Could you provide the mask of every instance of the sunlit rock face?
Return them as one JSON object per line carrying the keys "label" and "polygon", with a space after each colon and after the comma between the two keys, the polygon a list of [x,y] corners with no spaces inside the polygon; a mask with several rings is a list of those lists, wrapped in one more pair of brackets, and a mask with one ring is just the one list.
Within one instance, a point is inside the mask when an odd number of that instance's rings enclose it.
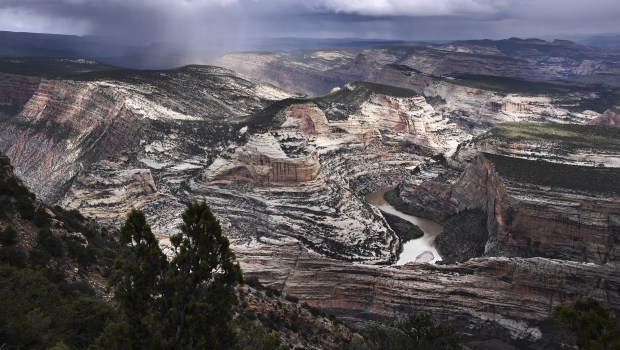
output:
{"label": "sunlit rock face", "polygon": [[[552,187],[512,180],[503,165],[500,172],[496,168],[500,166],[492,161],[505,162],[508,157],[489,155],[485,156],[481,155],[467,168],[461,178],[455,183],[452,198],[463,207],[472,208],[481,208],[488,213],[488,223],[490,236],[485,251],[486,255],[495,255],[540,256],[570,260],[602,263],[620,259],[620,248],[618,244],[620,236],[620,216],[617,212],[620,202],[618,194],[595,193],[572,188]],[[515,166],[526,166],[528,161],[516,162]],[[542,166],[541,163],[532,163],[533,166]]]}
{"label": "sunlit rock face", "polygon": [[6,121],[1,130],[2,149],[12,160],[19,174],[43,200],[53,201],[58,199],[61,191],[78,172],[99,159],[116,156],[121,152],[134,146],[143,124],[135,114],[125,104],[126,96],[122,93],[95,83],[88,83],[65,81],[51,81],[43,80],[15,118]]}
{"label": "sunlit rock face", "polygon": [[[345,86],[343,91],[338,91],[316,102],[304,102],[294,103],[276,112],[275,119],[281,122],[267,133],[252,134],[244,145],[226,151],[209,168],[204,177],[204,181],[211,183],[244,179],[254,182],[292,184],[316,180],[321,168],[318,154],[325,155],[342,150],[350,150],[368,147],[372,143],[379,143],[399,149],[406,143],[416,146],[428,154],[445,152],[456,146],[458,138],[463,139],[469,137],[437,114],[424,98],[418,96],[398,97],[372,92],[365,84],[358,83]],[[358,100],[356,105],[345,104],[350,97]]]}
{"label": "sunlit rock face", "polygon": [[286,153],[276,138],[270,133],[251,135],[246,145],[236,149],[233,155],[227,155],[218,159],[209,167],[208,171],[204,176],[204,180],[212,184],[224,181],[246,180],[255,182],[288,185],[294,185],[298,183],[312,181],[316,179],[321,171],[317,151],[312,148],[305,148],[303,144],[288,142],[284,143],[285,147],[295,147],[300,150],[297,154]]}
{"label": "sunlit rock face", "polygon": [[428,166],[415,177],[406,181],[399,186],[401,198],[415,210],[440,218],[445,218],[468,209],[482,209],[487,215],[488,239],[486,243],[484,256],[541,256],[551,258],[601,263],[620,258],[618,247],[620,228],[620,217],[617,210],[620,204],[620,188],[613,179],[620,175],[620,146],[617,128],[582,125],[538,124],[511,123],[499,126],[472,142],[463,145],[445,166]]}
{"label": "sunlit rock face", "polygon": [[[103,223],[118,227],[131,207],[143,210],[163,246],[180,227],[180,215],[189,201],[205,200],[217,215],[246,274],[258,276],[263,281],[356,323],[408,312],[429,311],[442,318],[455,320],[477,331],[496,327],[510,336],[533,340],[540,338],[539,322],[549,317],[554,306],[586,295],[599,299],[614,311],[618,311],[618,278],[614,246],[608,244],[614,236],[604,221],[614,222],[612,209],[615,199],[584,193],[576,195],[558,187],[540,192],[506,176],[478,153],[512,154],[528,158],[591,166],[618,157],[612,152],[560,151],[553,145],[476,138],[491,125],[506,120],[554,120],[584,123],[599,116],[596,112],[574,113],[555,105],[548,97],[505,95],[443,81],[404,69],[390,71],[390,79],[407,76],[427,97],[410,90],[363,82],[338,82],[340,88],[321,98],[298,98],[278,89],[215,67],[188,67],[177,70],[103,75],[75,81],[7,77],[20,93],[4,89],[0,144],[14,159],[17,169],[48,202],[79,210]],[[393,267],[401,243],[378,210],[365,201],[364,195],[377,189],[397,185],[406,204],[432,209],[445,216],[467,208],[485,208],[492,230],[484,259],[474,259],[460,265],[441,266],[421,264]],[[374,58],[353,55],[346,74],[363,76],[365,68],[391,62],[393,53],[383,52]],[[315,55],[320,68],[349,58],[322,52]],[[592,257],[607,248],[607,261]],[[580,262],[527,257],[537,255],[551,258],[574,259]],[[557,230],[568,226],[567,235]],[[552,227],[558,235],[547,236]],[[527,196],[536,193],[537,203]]]}
{"label": "sunlit rock face", "polygon": [[243,136],[243,141],[230,146],[206,169],[200,180],[192,184],[192,190],[204,196],[228,227],[238,250],[250,259],[277,247],[287,247],[288,253],[299,252],[299,247],[308,247],[321,255],[333,258],[370,263],[387,263],[393,261],[400,242],[376,210],[365,202],[362,194],[396,183],[406,177],[424,157],[456,148],[457,140],[471,137],[436,113],[424,99],[411,91],[379,85],[355,82],[322,98],[290,101],[269,112],[269,128],[254,123],[252,116],[239,131]]}
{"label": "sunlit rock face", "polygon": [[[198,133],[209,121],[246,114],[263,108],[273,100],[291,96],[282,90],[238,77],[232,72],[217,67],[187,67],[163,73],[147,72],[128,73],[124,76],[116,76],[110,73],[94,79],[72,80],[46,80],[7,75],[3,76],[5,83],[1,84],[6,107],[12,112],[11,116],[4,119],[0,133],[0,150],[8,155],[16,166],[17,172],[44,201],[53,202],[58,201],[75,175],[101,160],[116,160],[124,154],[138,152],[151,136],[163,132],[168,137],[175,137],[170,131],[183,122],[194,123],[193,132]],[[191,145],[193,140],[182,140],[185,149]]]}

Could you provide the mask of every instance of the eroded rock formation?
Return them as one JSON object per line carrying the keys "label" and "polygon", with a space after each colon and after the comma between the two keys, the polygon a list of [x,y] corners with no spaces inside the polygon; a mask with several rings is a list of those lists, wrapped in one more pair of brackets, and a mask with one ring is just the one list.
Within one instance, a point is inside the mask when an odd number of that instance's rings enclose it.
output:
{"label": "eroded rock formation", "polygon": [[488,227],[490,235],[486,248],[486,255],[501,255],[542,256],[579,261],[592,261],[600,263],[620,259],[620,249],[617,245],[620,241],[620,216],[618,212],[620,205],[620,198],[613,194],[603,195],[585,192],[575,193],[574,189],[564,189],[560,187],[543,187],[507,179],[505,174],[499,175],[493,163],[481,154],[465,171],[463,175],[455,184],[452,196],[462,208],[481,208],[488,213]]}
{"label": "eroded rock formation", "polygon": [[[216,160],[209,168],[203,179],[210,184],[220,183],[224,181],[247,180],[259,183],[266,183],[290,185],[316,180],[320,172],[320,166],[317,151],[312,148],[306,148],[302,145],[294,145],[302,150],[299,154],[286,153],[282,148],[280,142],[270,133],[251,135],[245,146],[236,149],[233,155],[227,155]],[[287,141],[286,146],[292,143]]]}
{"label": "eroded rock formation", "polygon": [[[74,176],[101,160],[117,160],[126,152],[133,152],[151,137],[175,127],[179,120],[196,123],[191,131],[198,134],[206,125],[199,122],[245,114],[263,108],[273,100],[290,96],[281,90],[237,77],[231,72],[217,67],[187,67],[167,72],[127,72],[119,76],[112,72],[90,73],[96,76],[85,75],[80,81],[70,80],[49,80],[3,75],[2,89],[5,108],[12,115],[4,117],[0,135],[0,151],[5,152],[16,166],[17,174],[24,179],[43,200],[51,203],[60,200]],[[189,98],[193,94],[200,94],[203,98]],[[185,148],[194,141],[185,139]],[[235,95],[234,109],[232,99],[223,97]]]}
{"label": "eroded rock formation", "polygon": [[[619,258],[620,226],[620,188],[613,179],[619,176],[617,130],[597,127],[548,124],[507,124],[495,128],[472,143],[464,145],[454,157],[443,164],[422,166],[415,178],[399,186],[399,195],[415,210],[441,220],[468,209],[481,209],[488,214],[487,225],[489,234],[484,253],[487,256],[540,256],[570,260],[602,263]],[[453,248],[458,250],[458,244],[453,242]],[[466,165],[458,178],[459,169]]]}
{"label": "eroded rock formation", "polygon": [[284,269],[278,271],[270,268],[273,264],[273,259],[267,256],[245,260],[241,252],[242,267],[247,274],[258,273],[265,282],[270,282],[302,300],[343,317],[354,323],[369,319],[394,316],[409,312],[430,312],[438,317],[451,320],[477,332],[489,334],[495,326],[514,338],[536,341],[543,336],[538,324],[549,318],[555,306],[583,297],[592,297],[600,301],[616,314],[620,308],[618,262],[599,265],[538,258],[527,259],[517,258],[500,258],[474,259],[462,264],[445,266],[424,264],[409,264],[402,267],[378,267],[346,264],[337,261],[320,259],[305,252],[288,263],[284,257]]}
{"label": "eroded rock formation", "polygon": [[[218,68],[187,67],[179,70],[127,73],[99,72],[79,80],[23,80],[22,85],[33,91],[29,99],[7,95],[7,111],[18,111],[2,121],[0,145],[14,156],[16,166],[46,199],[80,210],[101,221],[118,226],[131,206],[143,210],[164,246],[169,235],[178,230],[180,212],[187,201],[206,200],[220,220],[245,271],[308,302],[334,312],[355,322],[412,311],[432,311],[443,318],[456,318],[471,326],[483,328],[491,323],[520,338],[535,339],[540,335],[536,323],[548,317],[555,304],[591,295],[618,312],[618,278],[614,247],[604,260],[594,257],[614,237],[602,222],[615,222],[613,198],[553,189],[533,200],[516,185],[475,154],[494,143],[466,142],[489,125],[506,119],[555,118],[583,122],[595,118],[597,113],[539,115],[545,111],[533,97],[522,98],[430,79],[424,87],[431,103],[413,91],[377,84],[354,82],[322,98],[273,100],[291,95]],[[364,200],[364,194],[403,182],[400,197],[415,193],[421,205],[441,215],[475,207],[486,210],[492,230],[485,254],[505,253],[515,256],[539,255],[557,258],[596,261],[599,265],[538,258],[486,258],[450,266],[414,264],[399,268],[383,266],[394,262],[401,242],[378,211]],[[388,51],[375,57],[358,57],[347,69],[352,74],[363,72],[361,68],[392,60]],[[506,144],[505,148],[538,155],[536,148]],[[547,228],[569,227],[567,233],[548,237]],[[561,243],[586,226],[593,228],[569,243]],[[340,59],[321,53],[322,63]],[[433,173],[433,166],[450,169],[442,174]],[[475,160],[461,178],[459,174],[470,161]],[[410,80],[423,84],[422,73]],[[528,227],[531,216],[540,227]],[[409,74],[404,69],[392,74]],[[449,157],[462,144],[455,157]]]}

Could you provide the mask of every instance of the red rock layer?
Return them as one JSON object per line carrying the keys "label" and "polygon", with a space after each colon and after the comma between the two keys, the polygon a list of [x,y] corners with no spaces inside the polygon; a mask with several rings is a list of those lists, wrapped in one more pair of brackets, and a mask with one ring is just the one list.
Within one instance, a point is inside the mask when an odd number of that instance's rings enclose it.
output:
{"label": "red rock layer", "polygon": [[62,81],[43,80],[33,96],[25,105],[16,122],[5,125],[0,132],[1,148],[11,159],[18,173],[44,201],[53,201],[62,195],[58,190],[81,169],[100,159],[117,156],[119,152],[126,151],[131,144],[138,141],[137,134],[141,126],[134,114],[125,107],[123,96],[111,89],[103,88],[91,83],[77,83]]}

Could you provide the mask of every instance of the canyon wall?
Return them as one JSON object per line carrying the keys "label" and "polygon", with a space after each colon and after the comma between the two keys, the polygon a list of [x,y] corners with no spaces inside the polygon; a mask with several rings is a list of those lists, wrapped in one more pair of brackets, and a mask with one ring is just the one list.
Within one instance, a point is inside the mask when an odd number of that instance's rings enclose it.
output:
{"label": "canyon wall", "polygon": [[366,322],[370,319],[393,317],[411,312],[430,312],[441,319],[450,320],[478,334],[483,334],[496,327],[514,338],[535,341],[540,339],[542,334],[538,324],[548,319],[556,306],[584,297],[592,297],[600,301],[616,315],[620,310],[620,270],[617,262],[599,265],[538,258],[496,258],[476,259],[460,264],[446,266],[426,264],[410,264],[400,267],[379,267],[346,264],[338,261],[321,259],[312,254],[304,253],[296,257],[282,257],[279,270],[273,269],[274,262],[267,256],[246,259],[242,248],[239,257],[246,275],[258,274],[263,282],[271,284],[309,304],[331,312],[353,323]]}
{"label": "canyon wall", "polygon": [[125,106],[125,97],[116,91],[90,83],[80,83],[64,81],[43,80],[17,116],[6,122],[0,130],[0,150],[9,156],[16,168],[16,173],[25,180],[44,201],[53,202],[59,199],[62,194],[62,190],[79,171],[104,158],[116,157],[122,152],[130,149],[137,144],[142,125],[134,113]]}
{"label": "canyon wall", "polygon": [[13,116],[19,112],[35,93],[40,84],[41,78],[35,77],[30,77],[7,74],[0,74],[0,121]]}
{"label": "canyon wall", "polygon": [[489,236],[485,249],[485,256],[519,256],[526,257],[537,256],[570,260],[601,263],[620,258],[619,244],[620,240],[620,199],[617,195],[590,193],[557,187],[540,186],[506,179],[496,171],[494,164],[481,153],[466,167],[460,178],[450,185],[427,181],[414,188],[402,192],[405,198],[410,199],[414,209],[436,214],[441,219],[460,211],[477,208],[486,211]]}
{"label": "canyon wall", "polygon": [[[270,133],[251,135],[246,145],[235,150],[234,154],[221,157],[212,164],[203,176],[203,180],[211,184],[241,180],[246,180],[261,183],[268,183],[286,185],[293,185],[303,182],[314,181],[320,173],[320,165],[317,152],[313,149],[303,149],[302,154],[286,154],[276,138]],[[305,147],[303,145],[297,145],[297,147]]]}

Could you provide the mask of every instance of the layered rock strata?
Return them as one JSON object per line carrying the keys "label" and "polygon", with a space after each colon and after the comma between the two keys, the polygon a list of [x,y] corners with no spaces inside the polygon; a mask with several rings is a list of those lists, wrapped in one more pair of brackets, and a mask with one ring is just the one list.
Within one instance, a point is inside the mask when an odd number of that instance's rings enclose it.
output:
{"label": "layered rock strata", "polygon": [[[620,259],[620,251],[617,245],[620,241],[620,197],[611,193],[607,194],[591,193],[558,187],[541,186],[536,183],[527,184],[520,181],[511,181],[509,173],[498,173],[496,168],[501,156],[488,155],[478,157],[466,170],[454,187],[453,195],[462,207],[481,208],[489,214],[487,223],[490,235],[486,248],[486,254],[499,254],[504,255],[510,251],[515,251],[522,256],[542,256],[579,261],[592,261],[600,263]],[[565,176],[573,176],[567,167]],[[545,166],[541,162],[530,166]]]}
{"label": "layered rock strata", "polygon": [[287,154],[273,135],[266,133],[251,136],[247,143],[242,147],[238,148],[232,156],[233,161],[229,161],[223,158],[218,158],[209,168],[207,175],[203,179],[211,184],[219,183],[223,181],[246,180],[260,183],[287,184],[293,185],[303,182],[315,181],[320,172],[320,166],[317,151],[311,148],[306,149],[303,145],[293,145],[304,150],[299,154]]}
{"label": "layered rock strata", "polygon": [[[265,282],[269,282],[304,301],[340,316],[354,323],[370,319],[392,317],[410,312],[430,312],[441,319],[449,319],[477,333],[484,333],[488,328],[499,327],[509,337],[538,342],[544,335],[538,325],[549,318],[555,306],[583,297],[592,297],[600,301],[615,314],[620,310],[620,276],[617,262],[599,265],[538,258],[500,258],[474,259],[462,264],[445,266],[424,264],[409,264],[402,267],[378,267],[346,264],[341,262],[321,259],[311,254],[304,253],[292,259],[289,255],[283,259],[285,268],[278,272],[268,267],[274,263],[270,255],[259,258],[245,259],[241,250],[242,269],[248,274],[258,273]],[[273,274],[264,274],[267,269]]]}
{"label": "layered rock strata", "polygon": [[[620,212],[620,188],[613,179],[619,177],[617,130],[588,126],[541,124],[506,124],[493,129],[488,134],[461,148],[457,154],[443,165],[420,167],[417,175],[399,187],[400,197],[414,209],[441,220],[468,209],[481,209],[487,213],[488,238],[484,250],[485,256],[540,256],[570,260],[602,263],[619,258],[618,243],[620,239]],[[464,165],[464,170],[459,177],[455,176]],[[458,244],[452,242],[451,246],[458,250]]]}
{"label": "layered rock strata", "polygon": [[270,131],[253,133],[252,123],[243,131],[246,135],[245,143],[235,147],[229,147],[203,174],[202,181],[191,185],[195,195],[204,196],[230,228],[235,244],[262,245],[301,245],[328,257],[371,263],[387,263],[395,259],[400,242],[376,209],[368,205],[358,193],[367,193],[405,178],[423,158],[417,154],[429,155],[448,151],[456,146],[456,140],[470,137],[440,116],[420,97],[409,91],[389,91],[390,87],[361,83],[354,83],[323,98],[289,103],[273,113],[273,125]]}
{"label": "layered rock strata", "polygon": [[353,80],[369,81],[411,89],[426,97],[439,113],[479,135],[496,123],[515,121],[550,121],[564,123],[587,123],[598,117],[612,104],[619,104],[615,91],[620,71],[616,54],[573,44],[568,42],[548,42],[537,40],[508,39],[510,40],[461,42],[445,45],[402,45],[326,50],[311,50],[301,57],[282,53],[236,53],[226,55],[217,60],[217,64],[284,88],[313,96],[325,94]]}
{"label": "layered rock strata", "polygon": [[[70,80],[44,80],[6,75],[2,88],[13,86],[12,92],[3,95],[7,105],[13,106],[11,116],[3,118],[0,134],[0,151],[5,152],[16,166],[17,172],[43,200],[51,203],[60,199],[75,175],[101,160],[117,160],[144,147],[147,154],[153,149],[163,151],[162,141],[172,135],[167,135],[157,140],[150,141],[155,135],[170,134],[172,130],[189,128],[190,133],[200,135],[209,130],[223,127],[212,125],[209,121],[246,114],[264,107],[273,100],[290,96],[281,90],[235,76],[232,72],[217,67],[188,67],[166,72],[97,72],[82,76],[80,81]],[[205,135],[182,141],[180,163],[204,146],[195,144]],[[207,141],[212,144],[224,142],[229,131],[219,133],[223,139]],[[145,162],[159,165],[157,160],[144,156]],[[197,104],[189,95],[202,95]]]}
{"label": "layered rock strata", "polygon": [[[617,85],[613,80],[620,72],[617,53],[578,45],[562,41],[546,42],[542,40],[513,38],[508,40],[464,41],[441,45],[397,45],[325,50],[311,50],[303,56],[288,55],[283,53],[234,53],[225,55],[216,60],[217,64],[289,90],[314,95],[325,94],[335,87],[352,80],[374,81],[399,86],[406,82],[410,88],[426,86],[428,77],[465,77],[488,76],[515,78],[537,81],[574,79],[578,81],[582,77],[595,77],[607,84]],[[305,79],[294,79],[301,76]]]}
{"label": "layered rock strata", "polygon": [[[569,301],[584,295],[606,300],[608,306],[617,311],[617,267],[611,258],[599,266],[541,259],[485,259],[448,267],[413,264],[400,269],[374,266],[393,262],[400,243],[377,209],[366,203],[362,194],[412,178],[427,156],[453,152],[458,144],[470,139],[474,132],[437,110],[414,92],[375,84],[353,83],[320,99],[284,100],[256,113],[282,92],[218,69],[190,67],[183,70],[146,72],[133,77],[103,75],[78,81],[41,81],[33,98],[29,99],[15,116],[3,122],[2,147],[14,153],[18,166],[35,186],[51,201],[64,195],[60,202],[70,208],[77,208],[102,221],[118,225],[132,206],[144,210],[163,245],[170,234],[178,230],[180,212],[188,201],[205,199],[220,219],[245,270],[318,306],[327,308],[354,321],[418,310],[436,311],[447,318],[460,316],[470,325],[483,324],[487,320],[525,338],[537,338],[536,322],[545,318],[557,301]],[[481,198],[492,198],[491,194],[454,197],[450,187],[445,197],[455,211],[468,204],[481,206]],[[542,281],[557,281],[558,288],[541,285]],[[519,252],[524,241],[520,237],[514,245]],[[544,251],[549,253],[551,242],[545,242]],[[568,247],[567,256],[575,254],[574,247]],[[432,177],[439,184],[447,179]],[[483,180],[471,180],[483,187]],[[77,166],[69,171],[61,167]]]}

